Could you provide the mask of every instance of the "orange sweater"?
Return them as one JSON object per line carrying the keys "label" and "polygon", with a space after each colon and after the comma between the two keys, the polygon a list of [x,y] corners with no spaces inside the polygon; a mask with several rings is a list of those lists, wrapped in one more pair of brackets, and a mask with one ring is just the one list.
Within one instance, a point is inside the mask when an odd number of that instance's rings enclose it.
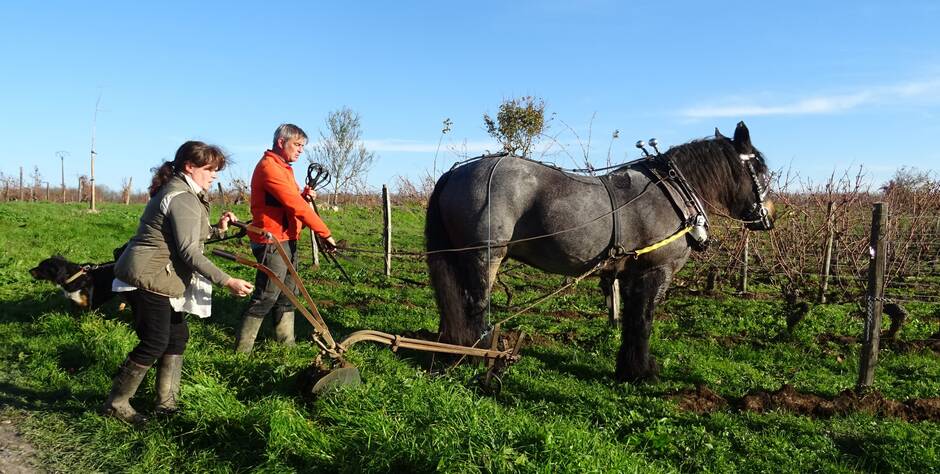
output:
{"label": "orange sweater", "polygon": [[[294,176],[292,167],[280,156],[273,151],[267,150],[252,174],[250,203],[253,225],[271,233],[277,241],[298,240],[303,226],[310,227],[319,237],[328,238],[331,234],[330,230],[302,196]],[[250,233],[250,238],[253,242],[270,243],[262,236]]]}

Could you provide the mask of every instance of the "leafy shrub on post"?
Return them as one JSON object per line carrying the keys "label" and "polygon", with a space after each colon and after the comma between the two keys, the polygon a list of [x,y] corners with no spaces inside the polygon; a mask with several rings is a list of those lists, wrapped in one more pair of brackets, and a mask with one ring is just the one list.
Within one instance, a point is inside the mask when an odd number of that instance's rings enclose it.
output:
{"label": "leafy shrub on post", "polygon": [[525,157],[529,156],[530,150],[532,145],[542,133],[545,127],[544,114],[545,105],[543,100],[530,96],[524,96],[519,98],[504,100],[500,106],[495,120],[486,113],[483,117],[488,134],[499,141],[505,151],[512,155]]}

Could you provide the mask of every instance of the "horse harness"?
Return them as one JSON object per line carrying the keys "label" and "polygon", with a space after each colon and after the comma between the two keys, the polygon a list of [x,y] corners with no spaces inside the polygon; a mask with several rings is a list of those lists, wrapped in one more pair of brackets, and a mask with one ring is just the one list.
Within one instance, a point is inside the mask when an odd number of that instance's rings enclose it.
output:
{"label": "horse harness", "polygon": [[620,202],[613,188],[617,186],[612,182],[614,173],[610,173],[599,178],[608,194],[612,208],[613,229],[611,240],[607,250],[610,259],[628,256],[636,257],[667,245],[688,233],[693,238],[693,250],[704,250],[707,246],[707,230],[709,223],[702,203],[684,176],[668,156],[662,154],[636,161],[632,165],[641,165],[648,175],[652,177],[651,181],[659,185],[679,215],[681,222],[680,228],[673,234],[653,244],[634,250],[626,250],[621,243],[622,229],[618,210],[626,204]]}

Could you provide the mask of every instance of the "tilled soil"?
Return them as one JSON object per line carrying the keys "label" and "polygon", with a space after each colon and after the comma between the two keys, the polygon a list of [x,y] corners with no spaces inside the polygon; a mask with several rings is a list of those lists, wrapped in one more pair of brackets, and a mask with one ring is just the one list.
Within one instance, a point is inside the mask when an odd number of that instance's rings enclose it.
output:
{"label": "tilled soil", "polygon": [[708,413],[732,408],[741,411],[751,411],[761,413],[774,410],[783,410],[816,418],[827,418],[835,416],[843,416],[857,412],[865,412],[875,416],[899,418],[908,421],[940,421],[940,398],[911,399],[901,402],[888,399],[876,390],[861,395],[851,390],[845,390],[833,398],[828,398],[813,394],[806,394],[796,391],[791,385],[785,384],[777,392],[755,391],[737,399],[726,399],[717,394],[704,385],[681,391],[671,397],[677,402],[681,409],[698,413]]}

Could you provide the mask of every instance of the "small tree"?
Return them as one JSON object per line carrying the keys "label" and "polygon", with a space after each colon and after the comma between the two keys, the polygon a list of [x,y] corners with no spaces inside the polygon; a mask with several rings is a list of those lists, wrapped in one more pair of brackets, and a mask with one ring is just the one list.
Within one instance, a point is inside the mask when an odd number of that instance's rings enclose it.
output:
{"label": "small tree", "polygon": [[347,107],[328,113],[326,121],[328,133],[320,132],[320,139],[313,149],[312,158],[308,153],[308,162],[315,162],[325,167],[332,179],[330,186],[332,190],[330,205],[336,205],[338,193],[361,188],[364,184],[368,172],[375,160],[375,154],[367,150],[361,139],[361,124],[359,114]]}
{"label": "small tree", "polygon": [[545,127],[544,114],[545,105],[543,100],[530,96],[526,96],[515,99],[504,100],[500,107],[495,120],[486,113],[483,117],[487,131],[491,136],[499,141],[505,151],[513,155],[528,156],[532,145],[542,133]]}
{"label": "small tree", "polygon": [[43,181],[41,173],[38,166],[34,166],[34,170],[31,176],[33,182],[31,188],[32,200],[39,200],[40,193],[42,186]]}

